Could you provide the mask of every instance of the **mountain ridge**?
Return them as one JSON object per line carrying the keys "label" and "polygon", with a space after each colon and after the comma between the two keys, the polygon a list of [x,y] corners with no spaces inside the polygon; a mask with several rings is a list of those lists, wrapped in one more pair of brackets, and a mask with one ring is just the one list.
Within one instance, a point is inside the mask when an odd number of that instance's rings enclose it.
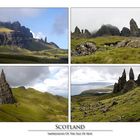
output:
{"label": "mountain ridge", "polygon": [[[4,22],[0,21],[0,45],[9,45],[11,46],[15,45],[19,47],[29,49],[27,50],[35,51],[46,50],[50,48],[55,49],[53,48],[58,49],[59,49],[59,46],[52,42],[47,42],[47,37],[45,37],[45,40],[41,39],[38,39],[34,38],[32,33],[29,28],[26,27],[21,25],[22,24],[18,21],[12,22]],[[37,47],[32,47],[32,46],[33,42],[35,46],[39,46]]]}

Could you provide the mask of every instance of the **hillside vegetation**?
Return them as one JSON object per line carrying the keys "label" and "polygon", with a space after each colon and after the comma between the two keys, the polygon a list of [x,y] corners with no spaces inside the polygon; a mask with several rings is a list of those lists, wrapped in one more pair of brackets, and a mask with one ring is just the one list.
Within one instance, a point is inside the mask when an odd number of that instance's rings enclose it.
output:
{"label": "hillside vegetation", "polygon": [[68,61],[68,57],[67,50],[60,49],[54,48],[56,49],[50,49],[39,51],[31,51],[24,48],[22,48],[15,46],[0,46],[0,63],[67,63]]}
{"label": "hillside vegetation", "polygon": [[[82,94],[76,96],[72,96],[72,121],[75,122],[135,122],[140,121],[140,87],[138,87],[134,89],[124,94],[125,93],[119,93],[99,94],[95,94],[93,91],[93,94],[89,93],[86,91]],[[86,94],[87,92],[87,96]]]}
{"label": "hillside vegetation", "polygon": [[131,39],[131,37],[113,36],[103,36],[105,37],[87,38],[73,38],[71,42],[72,42],[71,44],[72,50],[74,50],[76,46],[85,42],[89,42],[96,43],[97,49],[98,50],[94,53],[89,55],[83,56],[72,56],[72,63],[104,63],[108,64],[115,63],[124,63],[122,64],[131,63],[136,63],[136,64],[140,63],[140,48],[123,47],[119,48],[110,46],[104,44],[110,43],[108,44],[119,42],[124,40],[125,39]]}
{"label": "hillside vegetation", "polygon": [[49,93],[43,93],[33,89],[29,88],[30,89],[18,88],[14,88],[13,90],[12,88],[13,94],[14,96],[17,102],[18,103],[12,104],[4,104],[0,105],[0,121],[5,122],[66,122],[67,120],[67,113],[68,111],[67,99],[63,97],[57,96],[55,96]]}

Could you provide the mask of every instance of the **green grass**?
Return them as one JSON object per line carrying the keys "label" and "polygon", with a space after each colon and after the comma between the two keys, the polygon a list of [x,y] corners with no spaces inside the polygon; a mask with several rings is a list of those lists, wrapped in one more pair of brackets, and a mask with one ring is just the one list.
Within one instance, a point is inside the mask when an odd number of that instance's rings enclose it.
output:
{"label": "green grass", "polygon": [[140,48],[116,48],[108,46],[104,46],[105,43],[111,43],[124,40],[125,39],[129,39],[125,37],[115,36],[107,36],[105,37],[100,37],[87,39],[85,38],[76,39],[72,39],[72,45],[71,43],[72,50],[75,49],[76,45],[80,44],[84,42],[95,42],[98,49],[94,54],[85,56],[72,56],[72,63],[85,63],[106,64],[120,64],[133,63],[137,64],[140,63]]}
{"label": "green grass", "polygon": [[[140,87],[138,87],[124,94],[118,93],[106,94],[98,96],[99,95],[84,96],[77,95],[72,97],[72,121],[75,122],[135,122],[140,121]],[[112,105],[112,104],[114,101],[118,103],[114,105]],[[107,108],[107,111],[103,112],[102,110],[104,109]]]}
{"label": "green grass", "polygon": [[140,63],[140,48],[114,48],[110,50],[100,51],[96,52],[95,54],[84,56],[76,56],[72,57],[72,63],[103,63],[110,64],[112,63],[121,64],[119,63],[124,64],[134,63],[136,64]]}
{"label": "green grass", "polygon": [[67,63],[68,61],[68,55],[66,50],[58,49],[51,49],[39,51],[30,51],[26,49],[17,47],[18,46],[0,46],[0,63]]}
{"label": "green grass", "polygon": [[0,121],[3,122],[66,122],[67,120],[67,111],[68,113],[67,99],[59,96],[55,96],[49,93],[42,93],[33,89],[29,89],[15,88],[16,89],[12,89],[13,93],[14,96],[17,102],[18,103],[12,104],[4,104],[0,105]]}
{"label": "green grass", "polygon": [[95,44],[99,47],[102,47],[104,45],[102,44],[109,43],[113,43],[118,41],[122,41],[122,40],[126,39],[126,37],[114,36],[106,36],[104,37],[89,38],[80,38],[72,39],[71,42],[71,48],[74,49],[75,49],[76,46],[80,44],[89,41],[87,42],[92,42],[97,43]]}

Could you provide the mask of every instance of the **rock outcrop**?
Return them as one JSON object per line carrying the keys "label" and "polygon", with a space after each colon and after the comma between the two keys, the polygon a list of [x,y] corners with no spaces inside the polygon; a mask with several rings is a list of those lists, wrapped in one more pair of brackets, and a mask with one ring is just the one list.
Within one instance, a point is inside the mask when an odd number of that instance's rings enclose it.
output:
{"label": "rock outcrop", "polygon": [[15,103],[15,100],[13,96],[12,91],[9,85],[6,80],[5,75],[3,70],[2,69],[0,80],[0,104],[11,104]]}
{"label": "rock outcrop", "polygon": [[130,30],[131,36],[137,36],[135,37],[140,36],[140,29],[139,29],[137,24],[134,19],[131,19],[130,22]]}
{"label": "rock outcrop", "polygon": [[33,34],[31,33],[30,29],[24,26],[21,26],[20,22],[16,21],[12,23],[10,22],[0,22],[0,27],[4,27],[12,30],[15,32],[19,32],[24,35],[24,36],[29,38],[33,38]]}
{"label": "rock outcrop", "polygon": [[140,74],[139,74],[137,79],[136,82],[139,87],[140,85]]}
{"label": "rock outcrop", "polygon": [[130,68],[129,76],[129,80],[134,80],[134,73],[132,68]]}
{"label": "rock outcrop", "polygon": [[116,36],[114,35],[118,36],[117,35],[119,36],[120,35],[120,31],[119,30],[116,26],[110,25],[102,25],[100,29],[96,32],[96,36],[104,36],[109,35]]}
{"label": "rock outcrop", "polygon": [[71,37],[74,38],[87,38],[91,37],[91,33],[86,29],[84,30],[83,28],[80,32],[80,28],[79,30],[78,26],[76,26],[74,31],[75,32],[71,33]]}
{"label": "rock outcrop", "polygon": [[135,20],[133,19],[131,19],[129,23],[130,25],[130,29],[126,27],[123,27],[121,31],[120,31],[118,27],[114,26],[109,24],[103,25],[95,32],[94,33],[90,33],[87,29],[83,30],[83,28],[80,32],[80,30],[76,25],[74,32],[70,35],[72,35],[72,38],[79,37],[77,38],[84,37],[92,37],[105,36],[109,35],[116,36],[123,36],[130,37],[128,36],[136,37],[140,37],[140,30]]}
{"label": "rock outcrop", "polygon": [[78,35],[82,33],[81,32],[80,30],[76,25],[74,32],[74,33]]}
{"label": "rock outcrop", "polygon": [[124,87],[126,83],[126,74],[125,70],[124,70],[121,77],[119,77],[118,83],[115,83],[114,86],[113,93],[116,93],[121,91]]}
{"label": "rock outcrop", "polygon": [[120,76],[118,82],[114,84],[113,94],[114,93],[125,93],[133,89],[138,86],[140,86],[140,73],[136,81],[135,80],[134,73],[132,68],[130,68],[129,75],[129,79],[127,82],[126,77],[126,73],[124,69],[123,73],[121,77]]}
{"label": "rock outcrop", "polygon": [[121,36],[126,36],[126,37],[130,36],[130,32],[129,28],[125,27],[123,27],[123,29],[121,31]]}
{"label": "rock outcrop", "polygon": [[121,47],[132,48],[140,48],[140,39],[138,38],[132,38],[130,39],[126,39],[117,43],[117,44],[113,46],[115,47],[119,47],[117,48]]}
{"label": "rock outcrop", "polygon": [[25,48],[27,44],[27,43],[32,41],[33,37],[32,32],[31,34],[30,29],[26,28],[25,26],[21,26],[21,24],[17,21],[12,23],[10,22],[0,22],[0,27],[3,27],[8,29],[12,31],[6,32],[0,32],[0,45],[13,45]]}
{"label": "rock outcrop", "polygon": [[122,93],[125,93],[131,90],[137,86],[137,85],[134,80],[128,80],[125,85],[123,89],[122,88]]}
{"label": "rock outcrop", "polygon": [[74,51],[73,49],[72,51],[72,55],[79,56],[77,55],[82,56],[88,55],[94,53],[97,49],[96,45],[95,44],[95,43],[90,42],[86,42],[84,43],[83,43],[79,45],[76,46]]}
{"label": "rock outcrop", "polygon": [[[12,23],[10,22],[0,22],[0,29],[3,28],[5,28],[6,31],[2,30],[0,30],[0,46],[14,46],[27,49],[31,51],[40,51],[52,48],[58,48],[60,47],[55,44],[56,43],[51,42],[47,42],[47,38],[46,36],[44,40],[42,39],[33,38],[33,34],[31,33],[30,29],[24,26],[21,26],[20,22],[17,21]],[[76,29],[77,35],[78,33],[78,26]]]}

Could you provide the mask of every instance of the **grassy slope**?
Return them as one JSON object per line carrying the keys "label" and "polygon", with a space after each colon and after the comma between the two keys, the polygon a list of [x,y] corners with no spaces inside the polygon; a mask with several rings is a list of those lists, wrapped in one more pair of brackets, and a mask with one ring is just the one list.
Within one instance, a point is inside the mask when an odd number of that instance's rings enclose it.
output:
{"label": "grassy slope", "polygon": [[25,122],[33,122],[31,121],[40,122],[52,122],[67,121],[67,99],[58,96],[54,96],[51,94],[47,93],[45,94],[30,88],[30,89],[15,88],[13,91],[14,97],[16,98],[17,102],[16,104],[6,104],[0,105],[0,121],[11,122],[20,122],[18,121]]}
{"label": "grassy slope", "polygon": [[88,41],[93,42],[95,42],[99,50],[95,54],[84,56],[76,56],[72,57],[72,63],[109,63],[140,63],[140,48],[115,48],[107,46],[105,48],[103,44],[106,43],[111,43],[124,40],[126,37],[113,36],[109,36],[107,37],[100,37],[89,39],[72,39],[72,49],[74,49],[76,45],[77,45],[84,42]]}
{"label": "grassy slope", "polygon": [[[0,46],[0,63],[68,63],[68,51],[66,50],[61,49],[57,48],[53,45],[47,44],[46,45],[43,43],[36,41],[33,39],[32,41],[27,43],[28,48],[25,49],[14,46]],[[0,33],[9,33],[14,31],[7,28],[1,26],[0,28]],[[33,50],[37,50],[38,51],[33,51]]]}
{"label": "grassy slope", "polygon": [[67,63],[67,52],[66,50],[58,49],[52,49],[41,51],[30,51],[26,49],[21,48],[14,46],[0,46],[0,63]]}
{"label": "grassy slope", "polygon": [[[72,121],[77,122],[113,122],[111,121],[117,122],[119,121],[124,122],[129,122],[140,121],[140,87],[135,88],[135,89],[124,94],[119,93],[115,94],[108,94],[100,96],[77,96],[73,96],[72,99]],[[118,103],[116,105],[112,105],[112,104],[114,101]],[[104,113],[103,113],[102,109],[106,109],[108,110]],[[81,111],[80,109],[82,108],[83,110]]]}

